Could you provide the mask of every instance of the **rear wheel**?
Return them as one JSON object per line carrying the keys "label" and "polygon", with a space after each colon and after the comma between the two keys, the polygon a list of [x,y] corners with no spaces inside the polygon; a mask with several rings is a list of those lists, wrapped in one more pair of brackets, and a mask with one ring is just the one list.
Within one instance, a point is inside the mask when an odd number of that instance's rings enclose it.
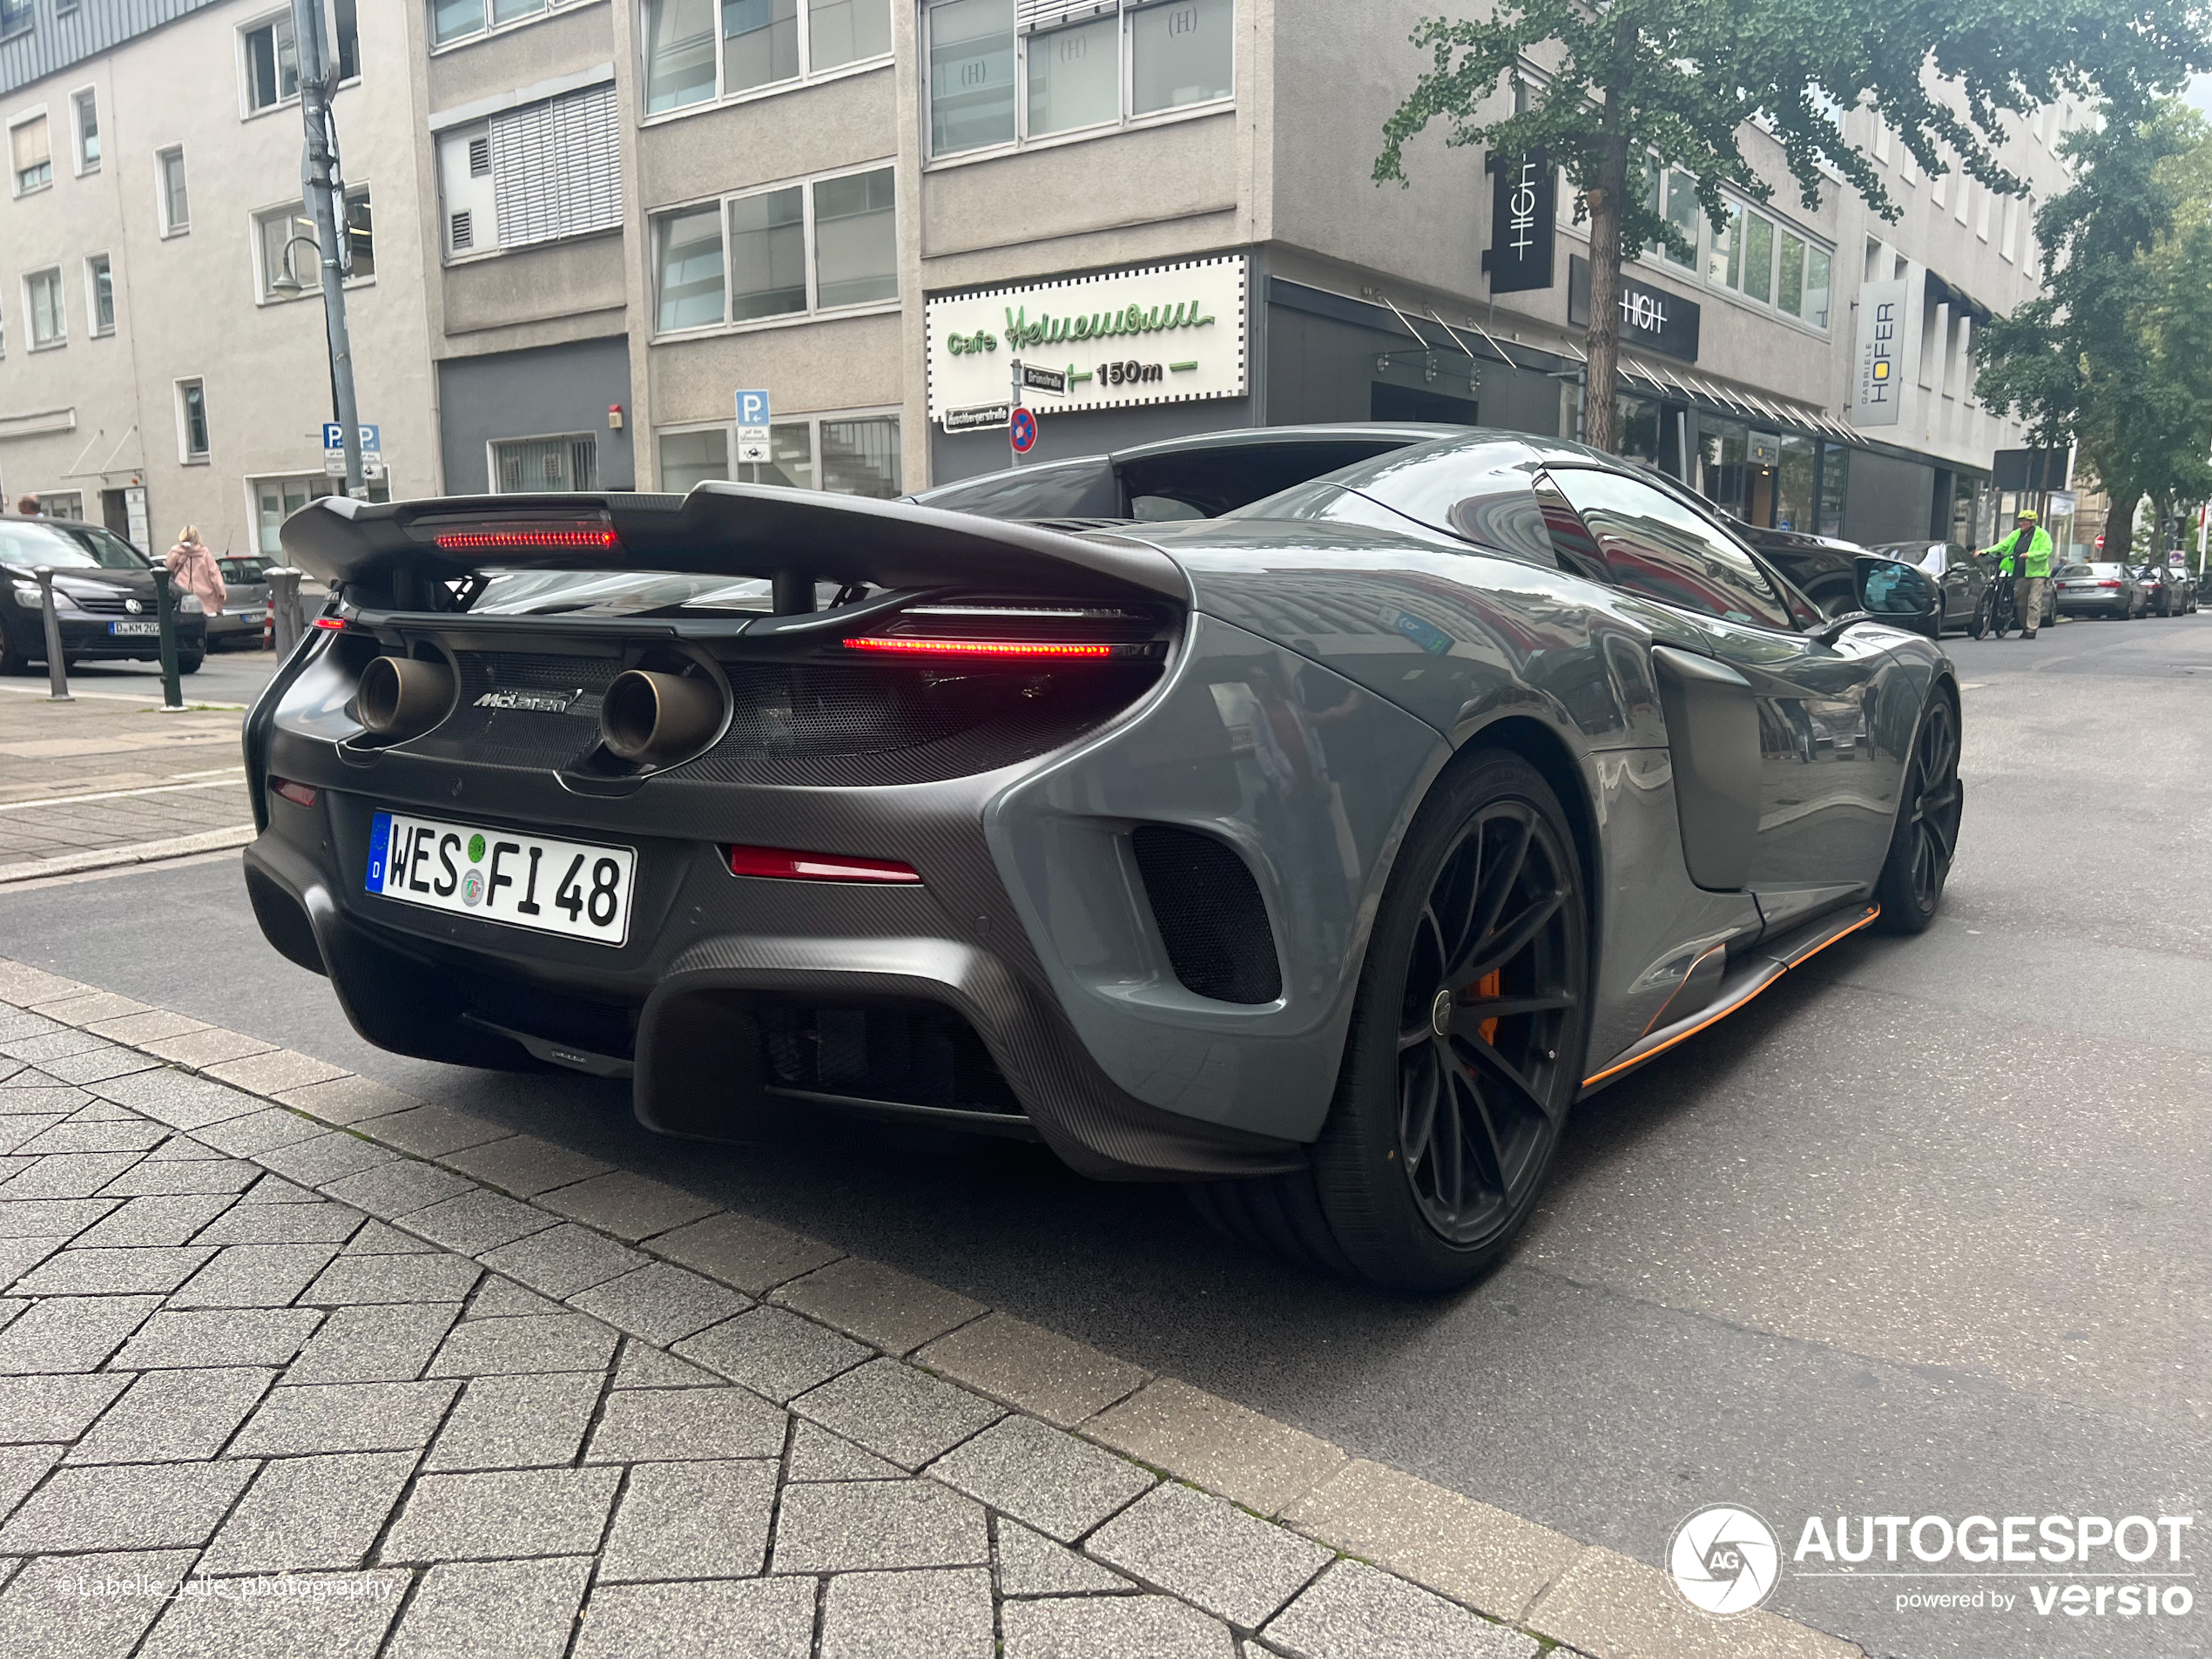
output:
{"label": "rear wheel", "polygon": [[1953,857],[1963,807],[1963,786],[1958,775],[1960,746],[1958,714],[1947,698],[1939,691],[1929,702],[1916,737],[1892,845],[1875,891],[1882,912],[1877,925],[1885,932],[1913,934],[1925,930],[1936,914]]}
{"label": "rear wheel", "polygon": [[178,670],[180,675],[192,675],[200,671],[204,661],[204,651],[181,652],[178,658]]}
{"label": "rear wheel", "polygon": [[1967,625],[1967,631],[1972,638],[1979,640],[1989,631],[1991,615],[1994,604],[1994,589],[1986,591],[1976,606]]}
{"label": "rear wheel", "polygon": [[1493,1266],[1534,1210],[1580,1082],[1587,1031],[1588,936],[1582,874],[1563,808],[1540,774],[1518,757],[1493,752],[1471,759],[1438,785],[1409,832],[1370,940],[1332,1110],[1305,1175],[1211,1190],[1199,1204],[1231,1231],[1376,1283],[1413,1291],[1443,1291],[1462,1285]]}
{"label": "rear wheel", "polygon": [[17,644],[11,631],[0,624],[0,675],[23,675],[31,671],[31,658]]}

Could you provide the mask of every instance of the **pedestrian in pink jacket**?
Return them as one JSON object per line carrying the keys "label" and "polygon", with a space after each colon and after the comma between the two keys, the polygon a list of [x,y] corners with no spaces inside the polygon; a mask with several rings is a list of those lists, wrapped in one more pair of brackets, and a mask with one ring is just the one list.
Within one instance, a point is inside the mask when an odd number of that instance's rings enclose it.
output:
{"label": "pedestrian in pink jacket", "polygon": [[215,557],[202,542],[197,528],[188,524],[181,531],[177,543],[169,551],[165,560],[166,568],[178,584],[198,597],[209,617],[220,615],[227,593]]}

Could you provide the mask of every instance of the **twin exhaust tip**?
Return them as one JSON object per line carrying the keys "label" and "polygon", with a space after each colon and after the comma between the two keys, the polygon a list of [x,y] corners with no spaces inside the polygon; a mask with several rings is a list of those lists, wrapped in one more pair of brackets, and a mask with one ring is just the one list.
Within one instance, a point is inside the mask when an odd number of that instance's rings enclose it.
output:
{"label": "twin exhaust tip", "polygon": [[725,700],[720,687],[710,680],[631,668],[613,679],[603,698],[600,714],[601,737],[606,749],[620,759],[641,765],[661,765],[690,757],[715,738],[725,719]]}
{"label": "twin exhaust tip", "polygon": [[[711,680],[634,668],[617,676],[603,698],[600,716],[601,736],[605,748],[619,760],[656,767],[689,758],[714,739],[725,721],[727,703],[720,687]],[[368,732],[391,741],[403,741],[429,731],[444,718],[455,702],[454,671],[442,661],[380,655],[364,667],[358,688],[359,718]]]}
{"label": "twin exhaust tip", "polygon": [[397,741],[417,736],[441,722],[454,701],[455,680],[451,669],[442,661],[381,656],[372,658],[361,672],[358,691],[359,718],[362,725],[374,735]]}

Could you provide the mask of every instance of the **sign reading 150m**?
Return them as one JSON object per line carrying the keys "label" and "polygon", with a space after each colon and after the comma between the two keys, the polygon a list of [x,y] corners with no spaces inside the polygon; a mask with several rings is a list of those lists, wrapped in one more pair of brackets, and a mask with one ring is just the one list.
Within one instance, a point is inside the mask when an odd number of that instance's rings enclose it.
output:
{"label": "sign reading 150m", "polygon": [[925,306],[930,417],[938,420],[1008,400],[1013,358],[1066,374],[1066,395],[1037,400],[1038,414],[1245,395],[1246,260],[1238,254],[931,300]]}

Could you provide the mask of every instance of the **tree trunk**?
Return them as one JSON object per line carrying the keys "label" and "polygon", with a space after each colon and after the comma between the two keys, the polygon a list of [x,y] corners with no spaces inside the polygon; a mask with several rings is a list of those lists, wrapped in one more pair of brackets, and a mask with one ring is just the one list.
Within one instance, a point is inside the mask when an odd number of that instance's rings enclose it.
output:
{"label": "tree trunk", "polygon": [[[1622,249],[1621,213],[1627,178],[1627,144],[1619,129],[1618,94],[1608,90],[1602,116],[1598,184],[1588,195],[1590,215],[1590,270],[1583,442],[1608,454],[1615,449],[1615,388],[1618,369]],[[1634,32],[1624,24],[1624,35]]]}
{"label": "tree trunk", "polygon": [[2111,497],[2105,534],[2105,547],[2099,557],[2105,562],[2129,563],[2132,547],[2133,521],[2141,497],[2141,491]]}

